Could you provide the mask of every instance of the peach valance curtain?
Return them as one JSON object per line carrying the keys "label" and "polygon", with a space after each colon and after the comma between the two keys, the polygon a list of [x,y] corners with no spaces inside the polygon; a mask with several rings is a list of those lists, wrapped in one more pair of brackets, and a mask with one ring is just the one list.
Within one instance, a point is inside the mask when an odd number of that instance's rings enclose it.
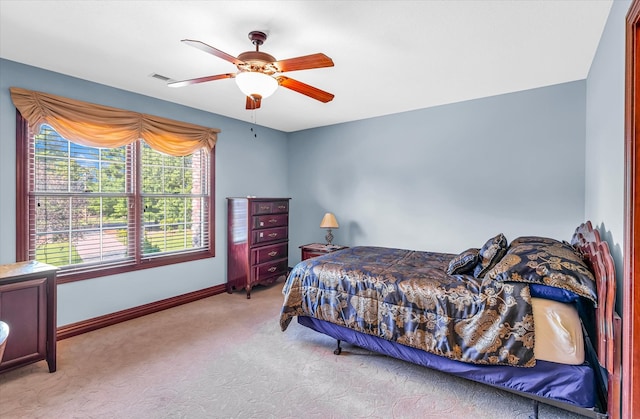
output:
{"label": "peach valance curtain", "polygon": [[41,124],[47,124],[66,139],[86,146],[110,148],[119,147],[142,139],[155,150],[174,156],[186,156],[202,148],[213,150],[220,130],[135,112],[80,101],[50,94],[11,87],[10,92],[14,104],[35,132]]}

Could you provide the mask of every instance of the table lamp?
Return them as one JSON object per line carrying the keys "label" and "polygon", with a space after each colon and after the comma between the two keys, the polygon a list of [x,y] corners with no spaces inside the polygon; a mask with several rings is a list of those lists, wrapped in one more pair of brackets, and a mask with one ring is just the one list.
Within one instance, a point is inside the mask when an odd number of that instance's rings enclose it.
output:
{"label": "table lamp", "polygon": [[325,237],[327,245],[332,245],[333,236],[330,229],[335,229],[340,228],[334,214],[330,213],[326,213],[323,218],[320,224],[320,228],[324,228],[327,229],[327,233]]}

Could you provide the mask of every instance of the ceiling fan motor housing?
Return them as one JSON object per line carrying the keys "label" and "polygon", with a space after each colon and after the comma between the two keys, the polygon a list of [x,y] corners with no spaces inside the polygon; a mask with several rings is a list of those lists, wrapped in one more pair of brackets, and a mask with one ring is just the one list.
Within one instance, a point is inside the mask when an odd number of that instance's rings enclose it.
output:
{"label": "ceiling fan motor housing", "polygon": [[258,51],[247,51],[238,55],[238,59],[244,63],[236,65],[239,71],[258,71],[271,76],[279,70],[272,63],[276,61],[274,57],[266,53]]}

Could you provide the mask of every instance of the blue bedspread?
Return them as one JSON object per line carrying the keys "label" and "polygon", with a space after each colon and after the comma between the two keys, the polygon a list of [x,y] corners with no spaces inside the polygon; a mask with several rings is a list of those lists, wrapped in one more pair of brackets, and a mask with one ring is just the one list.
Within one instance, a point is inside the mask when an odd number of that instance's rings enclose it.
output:
{"label": "blue bedspread", "polygon": [[452,359],[475,364],[505,365],[528,367],[534,366],[534,325],[528,284],[474,278],[469,275],[446,275],[446,269],[452,254],[364,246],[350,248],[300,262],[291,272],[283,288],[284,302],[279,323],[284,332],[294,316],[309,316],[364,333]]}

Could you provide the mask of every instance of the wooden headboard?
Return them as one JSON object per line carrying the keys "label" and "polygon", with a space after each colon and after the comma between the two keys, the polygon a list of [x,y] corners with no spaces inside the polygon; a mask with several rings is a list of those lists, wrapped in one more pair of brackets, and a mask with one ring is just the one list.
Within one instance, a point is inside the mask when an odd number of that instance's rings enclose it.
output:
{"label": "wooden headboard", "polygon": [[601,240],[599,231],[593,229],[591,221],[587,221],[579,226],[575,231],[571,243],[581,251],[590,265],[595,276],[598,298],[598,305],[596,309],[596,348],[598,360],[601,366],[607,370],[607,412],[609,417],[615,419],[620,418],[621,388],[621,319],[615,310],[616,280],[614,263],[607,242]]}

